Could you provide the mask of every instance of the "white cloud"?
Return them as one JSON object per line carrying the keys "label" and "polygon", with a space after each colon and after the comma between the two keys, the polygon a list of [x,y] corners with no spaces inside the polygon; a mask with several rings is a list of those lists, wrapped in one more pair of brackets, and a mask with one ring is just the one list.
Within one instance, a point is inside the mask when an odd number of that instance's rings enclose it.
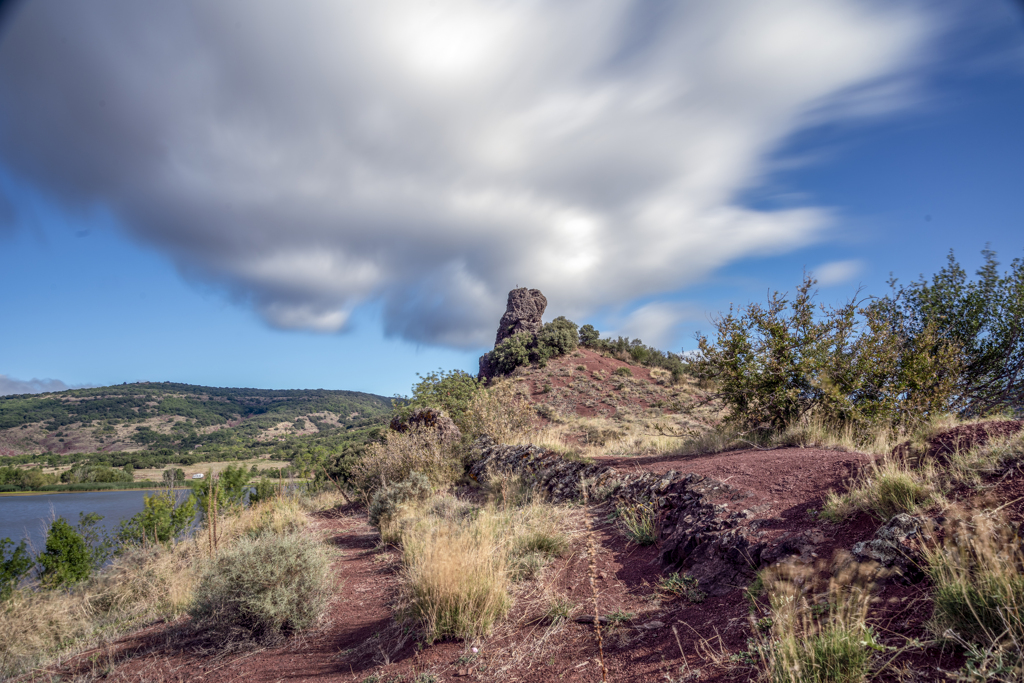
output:
{"label": "white cloud", "polygon": [[34,378],[30,380],[20,380],[4,374],[0,374],[0,396],[16,394],[32,394],[48,392],[57,392],[66,390],[71,388],[62,381],[53,379],[40,379]]}
{"label": "white cloud", "polygon": [[864,265],[863,261],[859,260],[845,260],[825,263],[818,266],[811,271],[821,286],[829,286],[846,283],[853,279],[862,272]]}
{"label": "white cloud", "polygon": [[0,154],[9,168],[71,206],[109,205],[133,234],[168,253],[189,277],[220,284],[277,326],[327,331],[343,329],[356,307],[383,303],[385,331],[416,341],[466,347],[488,344],[508,290],[516,284],[541,288],[558,311],[575,316],[685,287],[737,258],[786,252],[824,238],[829,212],[814,206],[771,212],[745,208],[735,198],[765,176],[769,154],[802,125],[889,110],[906,102],[905,68],[915,63],[935,28],[921,4],[837,0],[758,0],[712,3],[453,0],[310,1],[282,3],[230,0],[158,4],[111,0],[82,4],[38,0],[22,7],[0,48]]}
{"label": "white cloud", "polygon": [[680,352],[678,345],[682,324],[687,321],[693,321],[703,316],[702,312],[690,305],[676,302],[654,302],[644,305],[625,316],[612,332],[602,333],[602,337],[611,338],[621,336],[631,339],[640,339],[646,344],[667,351]]}

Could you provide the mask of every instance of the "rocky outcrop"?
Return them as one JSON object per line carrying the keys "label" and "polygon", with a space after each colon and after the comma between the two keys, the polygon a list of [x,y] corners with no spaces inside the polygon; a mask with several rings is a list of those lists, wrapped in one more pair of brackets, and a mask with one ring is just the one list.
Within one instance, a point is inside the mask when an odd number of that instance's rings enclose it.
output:
{"label": "rocky outcrop", "polygon": [[800,552],[801,543],[789,541],[778,548],[752,539],[750,526],[742,525],[751,511],[729,512],[726,505],[711,503],[711,498],[719,498],[731,490],[726,484],[700,475],[683,475],[673,472],[659,475],[647,472],[623,474],[614,468],[565,459],[556,453],[533,445],[517,446],[497,444],[484,436],[474,444],[475,453],[469,476],[482,482],[494,471],[522,474],[536,487],[547,492],[553,503],[582,498],[581,483],[587,486],[591,498],[624,505],[649,504],[657,513],[663,563],[687,570],[710,595],[722,595],[750,581],[762,563]]}
{"label": "rocky outcrop", "polygon": [[453,420],[443,412],[432,408],[420,408],[414,410],[409,416],[395,415],[390,424],[390,428],[395,431],[405,432],[411,429],[429,429],[435,431],[441,443],[453,443],[461,440],[461,432]]}
{"label": "rocky outcrop", "polygon": [[873,539],[855,544],[852,548],[853,555],[860,561],[873,561],[892,572],[891,578],[902,583],[915,583],[924,578],[923,563],[921,555],[921,542],[927,540],[936,528],[936,521],[901,513],[894,516],[877,530]]}
{"label": "rocky outcrop", "polygon": [[547,305],[547,298],[537,289],[518,288],[510,291],[508,295],[506,310],[499,323],[495,343],[495,347],[509,337],[522,332],[535,334],[541,329],[542,317]]}

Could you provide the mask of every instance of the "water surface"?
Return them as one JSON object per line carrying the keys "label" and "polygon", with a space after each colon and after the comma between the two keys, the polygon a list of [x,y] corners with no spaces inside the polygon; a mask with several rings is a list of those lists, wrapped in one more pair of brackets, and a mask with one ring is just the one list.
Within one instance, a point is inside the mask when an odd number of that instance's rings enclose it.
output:
{"label": "water surface", "polygon": [[[122,521],[143,510],[143,498],[154,493],[154,489],[65,493],[16,496],[0,496],[0,538],[8,537],[16,543],[25,538],[36,554],[45,548],[45,541],[51,520],[61,516],[72,526],[77,525],[80,512],[94,512],[104,517],[97,525],[114,534]],[[176,490],[179,502],[191,493],[186,490]]]}

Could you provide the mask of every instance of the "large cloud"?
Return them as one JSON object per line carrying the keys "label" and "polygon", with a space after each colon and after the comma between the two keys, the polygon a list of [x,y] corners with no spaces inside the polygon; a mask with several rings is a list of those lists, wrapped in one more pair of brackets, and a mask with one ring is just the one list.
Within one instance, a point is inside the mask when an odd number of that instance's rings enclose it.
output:
{"label": "large cloud", "polygon": [[800,127],[901,101],[901,77],[933,29],[916,4],[832,0],[754,0],[733,2],[381,0],[280,2],[237,0],[155,3],[103,0],[86,3],[34,0],[17,13],[0,48],[0,154],[8,169],[72,207],[107,205],[134,235],[168,253],[188,277],[221,285],[280,328],[343,330],[355,307],[380,303],[387,332],[420,342],[469,347],[487,344],[509,288],[517,284],[541,288],[560,312],[576,315],[677,289],[738,258],[787,251],[821,238],[830,216],[816,207],[768,212],[743,207],[736,197],[763,177],[767,156]]}

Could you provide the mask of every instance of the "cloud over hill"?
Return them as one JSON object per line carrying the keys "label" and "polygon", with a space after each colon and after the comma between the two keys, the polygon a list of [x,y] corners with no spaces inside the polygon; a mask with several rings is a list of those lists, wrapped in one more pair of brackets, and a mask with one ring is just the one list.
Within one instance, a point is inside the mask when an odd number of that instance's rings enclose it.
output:
{"label": "cloud over hill", "polygon": [[[187,278],[216,286],[256,309],[273,327],[331,332],[345,329],[356,307],[380,304],[385,332],[418,342],[468,348],[487,345],[507,291],[518,283],[540,288],[571,317],[676,290],[739,258],[785,252],[824,238],[829,211],[816,205],[768,212],[742,205],[739,194],[764,179],[768,156],[790,135],[808,125],[902,107],[906,100],[905,70],[919,59],[937,28],[919,3],[839,0],[760,0],[736,3],[439,1],[143,3],[106,0],[84,4],[37,0],[13,14],[0,49],[0,155],[12,177],[40,189],[72,211],[104,206],[138,239],[168,254]],[[647,310],[651,325],[668,330],[667,308]]]}

